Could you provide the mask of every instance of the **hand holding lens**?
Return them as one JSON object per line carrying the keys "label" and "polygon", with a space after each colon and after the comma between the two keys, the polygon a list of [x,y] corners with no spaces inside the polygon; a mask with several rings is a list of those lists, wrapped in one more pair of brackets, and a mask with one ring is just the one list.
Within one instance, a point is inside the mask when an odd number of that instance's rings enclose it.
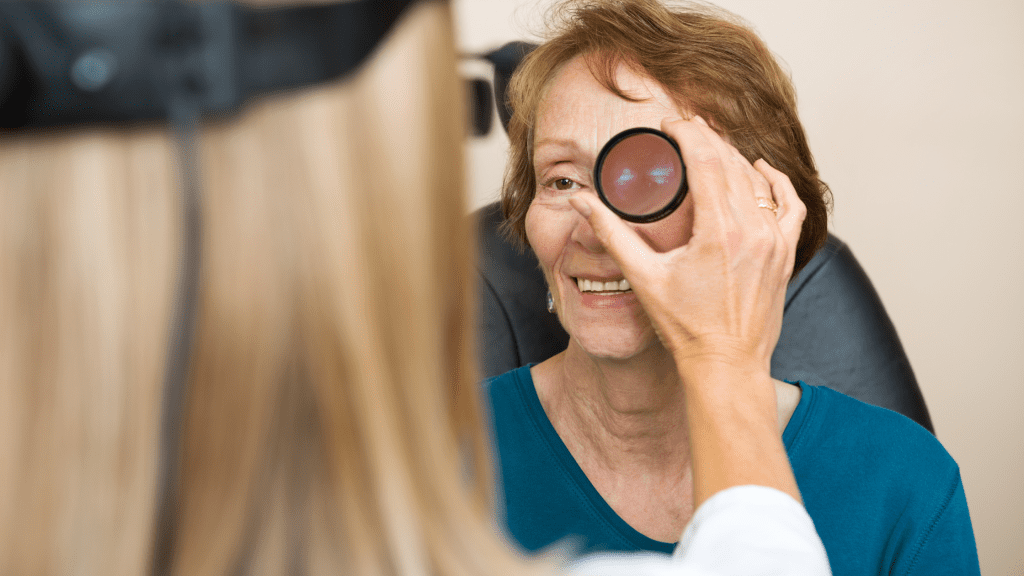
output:
{"label": "hand holding lens", "polygon": [[682,202],[688,190],[684,165],[678,145],[665,133],[655,129],[639,127],[626,130],[614,136],[600,151],[595,167],[595,187],[600,198],[611,210],[625,220],[638,223],[647,223],[659,220],[671,214]]}

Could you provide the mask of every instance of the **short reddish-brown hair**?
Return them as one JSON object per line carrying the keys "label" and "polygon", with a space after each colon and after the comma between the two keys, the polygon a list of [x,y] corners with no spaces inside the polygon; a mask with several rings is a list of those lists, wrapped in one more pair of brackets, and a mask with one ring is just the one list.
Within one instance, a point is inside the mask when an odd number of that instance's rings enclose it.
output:
{"label": "short reddish-brown hair", "polygon": [[565,63],[584,54],[596,79],[622,98],[633,101],[614,84],[615,70],[623,64],[661,84],[682,109],[704,117],[750,161],[762,158],[789,177],[807,210],[797,250],[794,274],[802,268],[825,242],[831,201],[830,189],[820,180],[797,113],[795,92],[790,80],[760,38],[730,13],[705,6],[667,7],[657,0],[566,0],[550,12],[550,38],[525,58],[510,81],[509,102],[513,112],[509,125],[510,155],[502,192],[502,206],[506,219],[502,229],[512,240],[526,244],[525,216],[537,188],[533,159],[533,134],[538,106],[548,84]]}

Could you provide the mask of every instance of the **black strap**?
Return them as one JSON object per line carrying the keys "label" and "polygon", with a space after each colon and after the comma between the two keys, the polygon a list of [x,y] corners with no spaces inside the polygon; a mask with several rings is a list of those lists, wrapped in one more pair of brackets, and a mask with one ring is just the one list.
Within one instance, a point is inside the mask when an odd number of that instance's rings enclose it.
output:
{"label": "black strap", "polygon": [[254,8],[226,1],[200,2],[165,0],[158,2],[78,2],[0,1],[0,127],[7,128],[168,120],[170,112],[170,90],[162,73],[168,59],[178,59],[183,50],[194,52],[194,67],[187,76],[194,86],[202,116],[235,113],[252,96],[336,80],[353,71],[366,59],[413,0],[365,0],[335,4],[289,8]]}

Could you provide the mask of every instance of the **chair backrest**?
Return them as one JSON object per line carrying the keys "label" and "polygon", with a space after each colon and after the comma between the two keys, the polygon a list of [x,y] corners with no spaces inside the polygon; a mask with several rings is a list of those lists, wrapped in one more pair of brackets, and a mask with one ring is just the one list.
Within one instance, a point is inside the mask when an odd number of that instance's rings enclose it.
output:
{"label": "chair backrest", "polygon": [[[831,388],[868,403],[902,413],[934,433],[930,417],[909,362],[894,327],[868,277],[844,242],[830,234],[826,244],[793,280],[788,288],[781,336],[772,359],[772,375],[778,379],[799,380]],[[479,365],[484,377],[494,376],[531,362],[540,362],[567,348],[568,337],[555,315],[546,312],[546,285],[534,254],[517,250],[497,230],[503,217],[497,202],[476,211],[479,243]],[[506,126],[510,114],[504,92],[515,65],[533,46],[516,41],[488,55],[495,64],[495,93],[500,117]]]}

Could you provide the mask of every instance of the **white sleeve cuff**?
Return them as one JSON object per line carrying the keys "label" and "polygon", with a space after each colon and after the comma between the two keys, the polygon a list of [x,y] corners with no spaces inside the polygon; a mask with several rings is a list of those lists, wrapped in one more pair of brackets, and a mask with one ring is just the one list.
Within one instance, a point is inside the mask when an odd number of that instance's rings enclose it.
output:
{"label": "white sleeve cuff", "polygon": [[569,566],[569,573],[584,576],[831,576],[827,555],[811,519],[801,504],[781,491],[761,486],[738,486],[718,492],[697,510],[672,557],[651,553],[594,555],[579,560]]}
{"label": "white sleeve cuff", "polygon": [[778,490],[762,486],[750,485],[734,487],[716,493],[698,509],[686,529],[674,555],[685,564],[718,575],[789,574],[804,576],[831,576],[826,553],[811,519],[802,505],[790,496]]}

